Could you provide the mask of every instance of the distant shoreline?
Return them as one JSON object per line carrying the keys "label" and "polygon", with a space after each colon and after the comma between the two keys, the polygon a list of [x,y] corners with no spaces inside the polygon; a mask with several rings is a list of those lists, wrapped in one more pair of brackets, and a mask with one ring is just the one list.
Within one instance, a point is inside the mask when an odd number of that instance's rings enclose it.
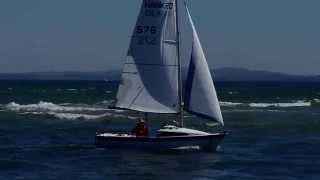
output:
{"label": "distant shoreline", "polygon": [[[297,75],[293,75],[275,72],[250,70],[241,68],[221,68],[212,70],[213,76],[215,82],[320,82],[320,75],[312,76]],[[41,72],[19,73],[0,73],[0,80],[52,80],[75,81],[119,81],[121,71],[111,71],[85,72]],[[185,70],[183,74],[187,74]]]}

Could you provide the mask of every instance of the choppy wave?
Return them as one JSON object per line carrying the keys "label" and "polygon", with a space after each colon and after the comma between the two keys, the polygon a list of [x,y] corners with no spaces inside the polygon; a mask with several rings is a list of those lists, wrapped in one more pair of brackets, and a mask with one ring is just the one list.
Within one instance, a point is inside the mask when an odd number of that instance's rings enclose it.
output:
{"label": "choppy wave", "polygon": [[[50,102],[41,101],[37,103],[33,104],[20,104],[15,102],[11,102],[5,105],[0,105],[0,111],[12,111],[17,112],[20,114],[47,115],[53,116],[60,119],[68,119],[72,120],[77,119],[84,119],[88,120],[95,119],[100,119],[106,117],[112,117],[123,118],[136,119],[136,117],[132,117],[127,115],[126,111],[122,110],[116,110],[107,108],[110,104],[114,103],[114,100],[104,100],[93,104],[86,104],[64,103],[57,104]],[[247,112],[251,110],[272,110],[276,112],[281,111],[273,108],[284,108],[305,107],[309,107],[316,104],[320,103],[320,99],[314,99],[311,101],[305,101],[301,100],[289,102],[273,102],[269,103],[261,102],[253,102],[249,103],[239,102],[235,102],[221,101],[220,104],[223,107],[228,107],[222,111],[227,113],[230,109],[233,112],[237,110],[241,111],[245,110]]]}
{"label": "choppy wave", "polygon": [[320,103],[320,99],[316,98],[312,100],[316,103]]}
{"label": "choppy wave", "polygon": [[6,110],[18,112],[20,114],[44,115],[50,115],[55,117],[59,119],[70,119],[68,120],[83,119],[90,120],[94,119],[98,119],[106,117],[125,117],[131,119],[135,119],[135,117],[129,116],[123,114],[124,110],[113,110],[105,107],[110,104],[113,100],[104,100],[106,101],[99,102],[93,105],[83,104],[78,104],[66,103],[56,104],[51,102],[47,102],[41,101],[35,104],[19,104],[15,102],[11,102],[6,105],[2,105],[2,108]]}
{"label": "choppy wave", "polygon": [[265,112],[276,113],[283,113],[288,112],[284,109],[281,110],[277,109],[271,109],[259,108],[243,109],[239,109],[233,108],[235,109],[223,109],[222,112],[225,113],[252,113],[261,112],[261,113]]}
{"label": "choppy wave", "polygon": [[76,106],[66,106],[66,102],[62,105],[55,104],[51,102],[47,102],[41,101],[39,103],[35,104],[28,104],[24,105],[16,103],[17,102],[12,102],[6,105],[5,107],[10,110],[15,111],[37,111],[44,112],[53,111],[57,112],[84,111],[99,111],[108,110],[110,109],[95,107]]}
{"label": "choppy wave", "polygon": [[[262,108],[275,107],[282,108],[299,107],[308,107],[312,106],[312,102],[311,101],[307,101],[300,100],[293,102],[275,102],[269,103],[257,102],[249,103],[231,102],[220,102],[220,105],[224,107],[233,107],[238,106],[256,108]],[[316,103],[318,102],[316,101],[315,101]]]}
{"label": "choppy wave", "polygon": [[59,113],[51,112],[47,114],[52,115],[55,117],[59,119],[67,119],[71,120],[82,119],[89,120],[98,119],[110,116],[112,115],[111,113],[107,113],[96,115],[83,114],[71,113]]}
{"label": "choppy wave", "polygon": [[207,126],[212,127],[219,126],[220,124],[216,122],[209,122],[211,123],[206,123]]}
{"label": "choppy wave", "polygon": [[131,116],[129,116],[122,114],[108,113],[108,112],[101,114],[94,115],[90,114],[74,113],[70,113],[52,112],[24,112],[19,114],[23,114],[42,115],[49,115],[59,119],[74,120],[94,120],[108,117],[121,118],[134,119],[132,120],[137,119],[137,117]]}
{"label": "choppy wave", "polygon": [[230,107],[243,105],[243,103],[231,102],[226,102],[223,101],[219,102],[221,107],[222,106]]}
{"label": "choppy wave", "polygon": [[71,89],[65,89],[68,91],[78,91],[78,89],[74,89],[70,88]]}
{"label": "choppy wave", "polygon": [[95,104],[100,105],[109,105],[115,102],[116,101],[112,99],[110,100],[103,100]]}
{"label": "choppy wave", "polygon": [[[114,102],[114,100],[104,100],[92,105],[87,104],[83,104],[65,103],[57,104],[50,102],[41,101],[35,104],[20,104],[15,102],[11,102],[5,105],[2,105],[5,109],[13,111],[38,112],[52,112],[50,111],[57,112],[86,112],[107,111],[111,111],[119,113],[125,112],[122,110],[116,110],[107,108],[107,106]],[[311,101],[306,101],[300,100],[293,102],[270,102],[272,103],[256,102],[249,103],[235,102],[221,101],[219,106],[226,107],[240,107],[238,106],[245,107],[259,108],[276,107],[284,108],[293,107],[309,107],[316,103],[320,103],[320,99],[315,99]]]}
{"label": "choppy wave", "polygon": [[291,107],[308,107],[312,105],[312,103],[310,102],[300,101],[296,101],[298,102],[286,103],[250,103],[249,106],[252,107],[260,108],[273,107],[284,107],[282,108]]}
{"label": "choppy wave", "polygon": [[231,95],[234,94],[239,94],[239,92],[237,91],[230,91],[227,93]]}

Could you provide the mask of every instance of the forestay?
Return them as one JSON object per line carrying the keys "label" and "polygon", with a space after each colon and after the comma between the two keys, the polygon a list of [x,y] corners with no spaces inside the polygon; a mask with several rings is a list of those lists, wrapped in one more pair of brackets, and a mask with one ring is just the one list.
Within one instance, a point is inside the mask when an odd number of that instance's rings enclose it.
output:
{"label": "forestay", "polygon": [[185,110],[191,113],[205,118],[214,120],[219,122],[223,125],[224,124],[216,92],[207,62],[196,30],[194,24],[187,6],[186,6],[189,19],[192,28],[193,34],[193,40],[191,58],[186,85],[185,100]]}
{"label": "forestay", "polygon": [[121,108],[145,112],[160,113],[178,113],[179,109],[178,86],[178,72],[177,43],[176,17],[175,0],[143,0],[143,2],[130,44],[125,64],[123,69],[121,82],[118,90],[117,97],[116,107]]}

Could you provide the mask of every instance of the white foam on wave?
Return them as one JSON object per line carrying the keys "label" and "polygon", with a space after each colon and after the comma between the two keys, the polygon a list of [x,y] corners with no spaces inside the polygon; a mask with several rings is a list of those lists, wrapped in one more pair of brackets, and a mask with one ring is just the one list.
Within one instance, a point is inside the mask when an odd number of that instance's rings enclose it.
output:
{"label": "white foam on wave", "polygon": [[118,109],[120,110],[116,109],[107,109],[109,110],[117,113],[122,113],[126,111],[124,110],[122,110]]}
{"label": "white foam on wave", "polygon": [[222,112],[225,113],[235,113],[233,112],[241,113],[256,112],[265,112],[265,110],[263,109],[233,109],[223,110],[222,108]]}
{"label": "white foam on wave", "polygon": [[63,119],[74,120],[81,119],[90,120],[99,119],[107,116],[111,116],[111,113],[106,113],[98,115],[79,114],[75,113],[59,113],[52,112],[48,113],[48,114],[53,116],[59,119]]}
{"label": "white foam on wave", "polygon": [[[256,108],[264,108],[275,107],[282,108],[299,107],[308,107],[312,106],[312,103],[308,101],[298,100],[299,101],[291,102],[284,102],[266,103],[258,103],[260,102],[254,103],[249,103],[231,102],[225,102],[223,101],[219,102],[221,107],[234,107],[238,106]],[[318,101],[320,104],[320,100],[314,99],[313,101],[317,103]]]}
{"label": "white foam on wave", "polygon": [[109,105],[113,104],[113,103],[116,101],[112,99],[110,100],[104,100],[97,103],[95,104]]}
{"label": "white foam on wave", "polygon": [[127,116],[128,120],[129,119],[135,120],[139,118],[137,117],[131,116]]}
{"label": "white foam on wave", "polygon": [[239,94],[239,92],[235,91],[230,91],[227,93],[231,95],[234,94]]}
{"label": "white foam on wave", "polygon": [[211,127],[215,127],[221,125],[219,123],[213,122],[209,122],[211,123],[206,123],[207,126]]}
{"label": "white foam on wave", "polygon": [[90,120],[94,120],[103,118],[107,117],[111,117],[120,118],[118,117],[132,119],[134,120],[138,118],[137,117],[122,115],[123,114],[118,114],[106,113],[95,115],[72,113],[63,113],[49,112],[51,113],[46,113],[53,116],[59,119],[75,120],[79,119]]}
{"label": "white foam on wave", "polygon": [[218,103],[221,105],[219,106],[223,106],[230,107],[243,105],[243,103],[230,102],[226,102],[222,101]]}
{"label": "white foam on wave", "polygon": [[279,113],[288,112],[285,110],[273,109],[257,108],[253,108],[251,109],[236,109],[222,110],[223,113],[249,113],[264,112]]}
{"label": "white foam on wave", "polygon": [[[6,105],[1,105],[3,109],[12,111],[27,112],[53,112],[68,113],[73,112],[71,113],[78,112],[93,112],[106,111],[120,114],[126,111],[122,110],[118,110],[106,108],[103,108],[115,101],[113,100],[107,100],[100,102],[93,105],[83,104],[77,104],[67,103],[57,104],[50,102],[41,101],[36,104],[19,104],[15,102],[12,102]],[[265,108],[276,107],[280,108],[301,107],[308,107],[312,106],[312,103],[307,101],[300,101],[293,102],[267,103],[250,103],[228,102],[221,101],[220,105],[224,107],[235,107],[239,106],[243,107],[260,108]],[[314,99],[313,102],[320,102],[320,99]]]}
{"label": "white foam on wave", "polygon": [[66,104],[62,105],[60,105],[49,102],[40,101],[39,103],[35,104],[29,104],[23,105],[13,102],[10,103],[5,106],[8,109],[12,111],[35,111],[46,112],[50,111],[57,112],[64,112],[83,111],[100,111],[107,110],[109,109],[95,107],[91,107],[79,106],[80,107],[74,106],[66,106]]}
{"label": "white foam on wave", "polygon": [[75,120],[79,119],[90,120],[98,119],[109,116],[113,115],[111,113],[107,113],[96,115],[83,114],[77,113],[67,113],[49,112],[22,112],[24,113],[19,113],[24,115],[28,114],[35,115],[50,115],[55,117],[59,119]]}
{"label": "white foam on wave", "polygon": [[316,98],[315,98],[312,100],[316,103],[320,103],[320,99]]}
{"label": "white foam on wave", "polygon": [[98,119],[109,116],[110,117],[122,117],[132,119],[136,119],[136,117],[130,116],[123,114],[124,110],[117,110],[106,108],[102,108],[105,106],[111,102],[111,101],[100,102],[93,105],[83,104],[77,104],[67,103],[57,104],[50,102],[41,101],[36,104],[19,104],[15,102],[12,102],[5,105],[0,105],[4,110],[14,111],[20,114],[44,115],[54,116],[59,119],[66,119],[70,120],[83,119],[87,120]]}
{"label": "white foam on wave", "polygon": [[258,108],[277,107],[287,108],[290,107],[310,107],[312,105],[311,102],[301,101],[295,101],[297,102],[287,103],[249,103],[250,108],[251,107]]}
{"label": "white foam on wave", "polygon": [[27,114],[40,115],[45,114],[45,112],[24,112],[19,114]]}

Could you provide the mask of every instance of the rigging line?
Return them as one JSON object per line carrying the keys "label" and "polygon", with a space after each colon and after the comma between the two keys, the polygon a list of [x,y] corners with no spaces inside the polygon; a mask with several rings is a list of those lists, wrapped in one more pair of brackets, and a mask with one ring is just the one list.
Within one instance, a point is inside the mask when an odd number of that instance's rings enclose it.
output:
{"label": "rigging line", "polygon": [[140,86],[140,90],[137,94],[135,98],[134,96],[134,98],[128,107],[130,108],[135,101],[140,95],[144,89],[144,88]]}

